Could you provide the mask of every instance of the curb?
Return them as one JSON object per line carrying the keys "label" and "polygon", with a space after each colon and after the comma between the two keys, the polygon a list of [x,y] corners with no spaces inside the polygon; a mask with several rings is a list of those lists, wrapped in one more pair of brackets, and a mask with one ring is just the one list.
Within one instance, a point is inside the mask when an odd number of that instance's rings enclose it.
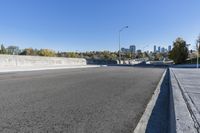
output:
{"label": "curb", "polygon": [[168,70],[166,69],[163,74],[153,94],[148,104],[147,105],[147,106],[141,118],[133,132],[134,133],[145,133],[147,126],[149,120],[151,115],[156,102],[159,94],[160,92],[160,88],[166,74]]}

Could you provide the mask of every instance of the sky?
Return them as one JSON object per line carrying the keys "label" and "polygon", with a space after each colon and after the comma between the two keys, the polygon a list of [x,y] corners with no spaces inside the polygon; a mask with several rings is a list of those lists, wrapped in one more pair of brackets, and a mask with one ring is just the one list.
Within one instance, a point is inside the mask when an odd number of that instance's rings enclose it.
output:
{"label": "sky", "polygon": [[22,48],[46,48],[53,49],[57,51],[101,51],[105,50],[114,51],[118,51],[118,31],[124,26],[129,26],[129,28],[122,31],[121,34],[121,47],[129,47],[129,45],[136,45],[136,49],[147,50],[153,50],[154,45],[167,47],[168,45],[172,45],[174,40],[178,37],[182,37],[189,44],[191,44],[190,48],[195,48],[195,41],[200,33],[200,0],[0,0],[0,44],[4,44],[5,46],[16,45]]}

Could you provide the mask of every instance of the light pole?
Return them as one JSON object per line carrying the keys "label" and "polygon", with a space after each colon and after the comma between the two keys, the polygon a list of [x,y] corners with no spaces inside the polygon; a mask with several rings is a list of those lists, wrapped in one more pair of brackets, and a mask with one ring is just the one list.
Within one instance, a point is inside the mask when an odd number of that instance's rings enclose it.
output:
{"label": "light pole", "polygon": [[199,67],[199,53],[200,41],[197,41],[197,70]]}
{"label": "light pole", "polygon": [[147,45],[143,47],[143,52],[145,52],[145,48],[149,46],[150,45]]}
{"label": "light pole", "polygon": [[145,61],[145,48],[149,46],[150,45],[147,45],[143,47],[143,57]]}
{"label": "light pole", "polygon": [[125,29],[129,27],[127,26],[122,27],[119,31],[119,64],[121,64],[121,45],[120,47],[121,43],[120,45],[121,41],[120,43],[121,39],[121,32]]}

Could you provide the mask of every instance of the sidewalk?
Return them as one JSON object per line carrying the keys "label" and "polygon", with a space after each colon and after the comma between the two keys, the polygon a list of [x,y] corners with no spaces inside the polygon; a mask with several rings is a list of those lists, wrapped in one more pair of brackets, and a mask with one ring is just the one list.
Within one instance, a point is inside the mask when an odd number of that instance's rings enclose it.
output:
{"label": "sidewalk", "polygon": [[[192,68],[188,69],[184,68],[170,68],[170,72],[171,90],[171,132],[175,132],[180,133],[178,132],[185,133],[195,133],[200,132],[200,69],[196,69]],[[173,115],[174,112],[174,117]]]}
{"label": "sidewalk", "polygon": [[65,65],[66,66],[62,65],[59,65],[55,66],[57,65],[54,65],[50,66],[34,66],[36,67],[31,66],[15,67],[0,67],[0,73],[7,72],[12,72],[27,71],[31,71],[46,70],[61,69],[65,69],[80,68],[88,68],[101,67],[101,65],[67,65],[69,66]]}

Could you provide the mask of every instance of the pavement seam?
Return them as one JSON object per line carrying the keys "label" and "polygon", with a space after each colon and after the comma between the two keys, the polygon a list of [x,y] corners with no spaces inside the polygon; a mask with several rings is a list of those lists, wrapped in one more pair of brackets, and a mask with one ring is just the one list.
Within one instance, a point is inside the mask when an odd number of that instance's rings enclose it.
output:
{"label": "pavement seam", "polygon": [[145,133],[146,131],[147,125],[151,115],[154,107],[155,105],[160,92],[161,85],[163,81],[165,76],[167,73],[167,69],[166,69],[163,74],[158,84],[157,85],[157,86],[150,100],[147,105],[145,110],[142,116],[133,132],[134,133]]}
{"label": "pavement seam", "polygon": [[[190,96],[185,94],[184,91],[185,89],[181,86],[180,82],[177,77],[174,71],[172,70],[170,71],[172,71],[174,76],[176,80],[180,90],[183,98],[186,104],[186,106],[194,123],[194,128],[198,131],[196,132],[200,133],[199,128],[200,130],[200,125],[194,113],[193,114],[193,110],[191,106],[189,101],[187,100],[191,100],[191,103],[194,104]],[[197,107],[193,105],[195,108]],[[187,98],[188,97],[190,98]]]}

